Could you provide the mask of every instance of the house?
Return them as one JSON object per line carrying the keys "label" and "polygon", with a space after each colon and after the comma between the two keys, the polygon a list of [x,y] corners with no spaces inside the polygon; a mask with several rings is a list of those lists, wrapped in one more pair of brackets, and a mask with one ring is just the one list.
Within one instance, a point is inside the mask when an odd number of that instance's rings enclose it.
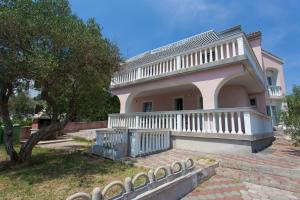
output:
{"label": "house", "polygon": [[240,26],[236,26],[220,32],[211,30],[141,54],[126,60],[119,71],[115,73],[111,81],[111,92],[120,99],[120,113],[109,115],[107,130],[98,131],[97,146],[106,146],[112,148],[118,143],[124,140],[131,156],[143,155],[169,148],[174,148],[204,151],[208,152],[221,151],[249,151],[256,152],[272,144],[274,139],[273,127],[279,127],[280,123],[278,116],[279,110],[287,109],[283,101],[286,92],[282,63],[282,59],[263,49],[261,45],[262,35],[259,31],[246,35]]}

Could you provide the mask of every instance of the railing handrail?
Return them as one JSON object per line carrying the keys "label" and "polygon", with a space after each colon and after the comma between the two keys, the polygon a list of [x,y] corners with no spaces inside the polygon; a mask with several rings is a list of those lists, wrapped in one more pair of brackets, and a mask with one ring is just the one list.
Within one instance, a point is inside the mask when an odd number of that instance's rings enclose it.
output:
{"label": "railing handrail", "polygon": [[167,114],[181,114],[196,113],[194,112],[201,113],[206,113],[211,112],[209,113],[228,112],[249,112],[265,118],[270,118],[270,117],[264,114],[257,111],[250,107],[240,107],[238,108],[228,108],[210,109],[204,110],[200,109],[192,110],[171,111],[166,111],[148,112],[142,112],[124,113],[117,113],[109,114],[110,117],[119,116],[137,116],[144,115],[142,116],[148,115]]}
{"label": "railing handrail", "polygon": [[232,40],[236,39],[243,36],[243,34],[242,33],[238,33],[240,34],[233,35],[216,41],[205,45],[193,48],[183,51],[179,52],[179,53],[168,56],[159,59],[153,60],[155,61],[145,63],[140,65],[132,66],[123,66],[124,68],[114,73],[117,74],[121,72],[128,72],[135,69],[144,67],[145,66],[155,64],[155,63],[170,59],[175,57],[178,56],[184,55],[195,51],[198,50],[206,49],[210,47],[214,47],[216,45],[220,43],[225,43]]}

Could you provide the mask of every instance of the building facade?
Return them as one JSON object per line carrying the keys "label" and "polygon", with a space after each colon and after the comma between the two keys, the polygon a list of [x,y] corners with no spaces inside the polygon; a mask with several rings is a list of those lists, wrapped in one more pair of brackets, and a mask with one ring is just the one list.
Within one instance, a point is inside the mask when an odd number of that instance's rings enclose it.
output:
{"label": "building facade", "polygon": [[[245,34],[239,25],[221,32],[211,30],[153,50],[144,53],[129,59],[122,65],[120,70],[114,74],[111,83],[111,92],[119,97],[120,103],[120,114],[109,114],[108,128],[126,128],[136,136],[136,130],[155,130],[159,131],[170,130],[170,147],[186,149],[210,151],[214,150],[242,149],[249,148],[254,152],[258,151],[272,143],[273,139],[273,125],[277,127],[280,123],[277,114],[286,107],[283,102],[286,90],[282,65],[283,60],[262,49],[261,44],[262,36],[260,32]],[[160,136],[151,142],[148,141],[151,136],[147,135],[140,135],[133,141],[139,143],[135,151],[143,152],[147,146],[156,149],[157,141],[160,145]]]}

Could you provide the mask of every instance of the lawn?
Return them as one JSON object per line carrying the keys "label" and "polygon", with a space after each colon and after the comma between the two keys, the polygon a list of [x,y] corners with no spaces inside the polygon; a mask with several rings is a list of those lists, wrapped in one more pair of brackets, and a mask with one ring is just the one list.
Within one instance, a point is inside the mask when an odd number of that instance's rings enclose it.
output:
{"label": "lawn", "polygon": [[51,200],[65,199],[67,196],[79,191],[91,193],[92,189],[98,185],[102,189],[105,185],[114,180],[119,180],[123,181],[126,176],[132,176],[147,169],[134,167],[123,164],[113,162],[109,160],[87,156],[80,151],[70,152],[44,148],[35,148],[33,152],[33,156],[30,162],[19,166],[11,166],[7,165],[7,158],[3,145],[0,145],[0,199],[3,200],[21,199],[40,200],[44,199]]}

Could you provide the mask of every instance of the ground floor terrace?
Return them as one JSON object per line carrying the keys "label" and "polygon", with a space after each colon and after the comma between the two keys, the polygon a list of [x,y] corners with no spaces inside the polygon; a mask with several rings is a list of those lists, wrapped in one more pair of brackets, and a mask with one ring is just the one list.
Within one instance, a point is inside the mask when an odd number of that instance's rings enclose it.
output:
{"label": "ground floor terrace", "polygon": [[[266,105],[266,99],[267,89],[261,79],[250,66],[248,61],[242,60],[235,60],[229,63],[224,62],[217,65],[208,66],[208,68],[190,68],[182,69],[183,72],[170,76],[153,79],[145,80],[116,88],[112,88],[112,93],[118,96],[120,103],[120,113],[116,114],[110,114],[108,121],[108,130],[105,130],[105,136],[99,136],[99,141],[106,144],[107,138],[123,138],[120,136],[108,136],[114,133],[122,133],[124,128],[130,141],[128,148],[135,152],[133,155],[144,155],[150,152],[155,152],[162,149],[165,140],[167,140],[168,148],[176,147],[177,148],[206,151],[214,149],[224,150],[234,148],[237,150],[247,147],[249,151],[256,152],[271,144],[273,140],[273,135],[271,118],[267,116]],[[136,144],[135,148],[132,144]]]}

